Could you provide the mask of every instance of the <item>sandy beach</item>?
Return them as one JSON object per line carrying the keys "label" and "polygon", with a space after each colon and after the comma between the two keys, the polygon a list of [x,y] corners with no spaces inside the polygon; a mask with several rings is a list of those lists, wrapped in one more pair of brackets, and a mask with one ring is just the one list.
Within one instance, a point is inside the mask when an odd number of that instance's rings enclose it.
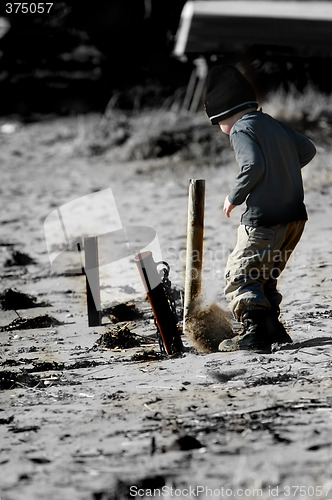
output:
{"label": "sandy beach", "polygon": [[[282,317],[295,343],[274,349],[271,355],[257,355],[245,352],[225,353],[197,353],[188,337],[183,336],[185,351],[182,357],[161,359],[152,312],[130,254],[123,262],[116,260],[101,268],[101,299],[103,310],[126,303],[122,316],[104,314],[102,327],[87,326],[85,279],[80,273],[76,248],[63,252],[58,266],[51,268],[44,232],[45,219],[58,207],[93,194],[106,219],[110,216],[109,231],[128,226],[153,228],[156,236],[152,244],[171,267],[170,280],[179,293],[177,304],[180,310],[184,281],[188,180],[206,179],[206,201],[204,239],[203,292],[205,304],[216,303],[225,309],[223,273],[226,259],[234,244],[242,208],[237,208],[227,220],[220,209],[237,173],[229,143],[221,137],[222,151],[215,162],[212,156],[195,161],[194,155],[186,159],[176,154],[150,159],[124,159],[111,148],[97,154],[86,154],[87,118],[52,118],[24,125],[14,118],[0,119],[1,201],[1,292],[0,494],[1,500],[109,500],[135,498],[273,498],[332,499],[332,273],[332,172],[329,133],[320,126],[308,130],[319,151],[313,162],[304,169],[305,198],[309,216],[305,233],[279,283],[283,294]],[[127,328],[140,344],[129,348],[107,348],[99,341],[108,329]],[[5,291],[11,289],[31,297],[33,308],[7,303]],[[106,190],[112,193],[109,206],[100,193]],[[102,216],[96,223],[107,224]]]}

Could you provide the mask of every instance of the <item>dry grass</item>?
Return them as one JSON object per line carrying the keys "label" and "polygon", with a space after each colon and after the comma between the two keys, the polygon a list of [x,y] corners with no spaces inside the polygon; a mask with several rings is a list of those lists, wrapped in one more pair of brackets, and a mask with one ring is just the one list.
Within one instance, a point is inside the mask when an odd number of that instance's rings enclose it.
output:
{"label": "dry grass", "polygon": [[300,122],[315,124],[322,122],[332,123],[332,95],[324,94],[312,85],[309,85],[301,92],[294,87],[289,92],[281,89],[268,95],[264,103],[264,110],[275,117],[289,123],[302,123]]}
{"label": "dry grass", "polygon": [[[123,162],[151,160],[166,158],[177,165],[184,165],[188,162],[194,162],[196,166],[205,165],[221,166],[229,162],[230,145],[228,137],[220,133],[218,127],[211,127],[203,109],[195,114],[180,111],[178,106],[169,107],[163,106],[159,109],[142,109],[138,111],[125,112],[118,109],[111,102],[102,116],[92,115],[78,118],[77,133],[73,146],[73,153],[86,156],[106,156],[110,161]],[[327,170],[324,174],[325,184],[331,184],[330,165],[330,145],[332,133],[332,95],[327,95],[309,85],[304,91],[300,92],[294,88],[287,92],[280,90],[271,93],[261,104],[265,112],[290,124],[313,140],[318,147],[317,161],[321,170],[323,164]]]}
{"label": "dry grass", "polygon": [[211,127],[206,116],[202,113],[195,114],[179,113],[173,110],[161,109],[143,110],[138,113],[124,113],[114,109],[98,119],[96,115],[82,118],[78,127],[78,134],[75,146],[75,153],[91,156],[96,156],[105,154],[113,160],[127,162],[163,158],[170,158],[181,161],[191,160],[204,161],[208,158],[218,158],[228,143],[227,138],[223,138],[220,133],[215,127]]}

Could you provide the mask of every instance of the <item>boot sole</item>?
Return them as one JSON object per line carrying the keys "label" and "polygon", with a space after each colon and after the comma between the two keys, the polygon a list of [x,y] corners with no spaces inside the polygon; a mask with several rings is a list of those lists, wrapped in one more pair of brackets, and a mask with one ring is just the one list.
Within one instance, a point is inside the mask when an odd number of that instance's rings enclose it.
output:
{"label": "boot sole", "polygon": [[245,346],[241,345],[237,340],[235,342],[233,339],[229,339],[223,341],[219,344],[218,349],[221,352],[233,352],[241,350],[241,351],[245,351],[252,352],[258,354],[271,354],[271,346],[270,344],[259,346],[248,346],[250,345]]}

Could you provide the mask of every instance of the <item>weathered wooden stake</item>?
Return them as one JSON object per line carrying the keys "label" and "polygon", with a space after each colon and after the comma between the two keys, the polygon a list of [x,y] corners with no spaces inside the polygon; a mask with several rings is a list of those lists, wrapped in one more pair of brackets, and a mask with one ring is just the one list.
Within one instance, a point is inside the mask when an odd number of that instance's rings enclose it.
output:
{"label": "weathered wooden stake", "polygon": [[185,282],[184,305],[184,316],[183,327],[185,332],[186,320],[191,314],[194,299],[197,299],[201,291],[201,277],[203,254],[204,209],[205,193],[205,180],[197,180],[191,179],[189,185],[188,213],[187,228],[187,239],[186,262]]}
{"label": "weathered wooden stake", "polygon": [[177,321],[171,309],[165,293],[157,267],[158,264],[153,259],[152,253],[146,251],[135,256],[135,261],[142,279],[146,292],[156,320],[161,337],[167,353],[169,355],[182,353],[183,347],[180,334],[177,328]]}
{"label": "weathered wooden stake", "polygon": [[84,238],[85,267],[86,283],[87,304],[88,320],[88,326],[101,326],[101,312],[100,291],[99,272],[98,249],[98,244],[97,237]]}

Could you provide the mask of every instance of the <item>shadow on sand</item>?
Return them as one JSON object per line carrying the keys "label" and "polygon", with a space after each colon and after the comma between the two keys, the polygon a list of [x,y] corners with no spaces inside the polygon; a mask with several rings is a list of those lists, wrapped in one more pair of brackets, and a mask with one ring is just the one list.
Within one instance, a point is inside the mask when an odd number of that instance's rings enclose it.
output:
{"label": "shadow on sand", "polygon": [[291,344],[287,344],[283,345],[278,348],[278,351],[289,350],[296,350],[309,347],[321,347],[328,346],[332,345],[332,336],[330,337],[319,337],[303,341],[304,342],[298,342]]}

